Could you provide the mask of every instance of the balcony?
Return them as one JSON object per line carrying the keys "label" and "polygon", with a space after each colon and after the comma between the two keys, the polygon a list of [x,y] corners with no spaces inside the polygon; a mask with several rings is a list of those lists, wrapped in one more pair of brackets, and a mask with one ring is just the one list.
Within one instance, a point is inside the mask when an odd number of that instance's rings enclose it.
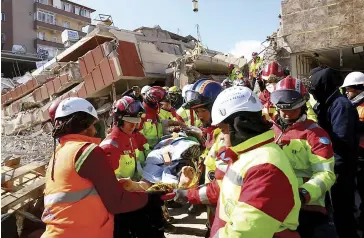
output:
{"label": "balcony", "polygon": [[77,30],[76,30],[69,28],[67,28],[60,24],[61,23],[54,22],[54,24],[49,23],[41,21],[35,20],[34,24],[34,28],[37,29],[40,27],[49,29],[55,31],[62,32],[66,29],[67,29],[79,32],[78,33],[80,38],[84,37],[87,34],[81,31]]}
{"label": "balcony", "polygon": [[75,19],[88,23],[84,25],[90,24],[91,22],[91,18],[86,17],[70,12],[51,6],[53,5],[48,5],[37,2],[35,2],[35,12],[37,9],[41,9],[58,14]]}
{"label": "balcony", "polygon": [[63,47],[65,46],[61,43],[55,41],[51,39],[46,38],[42,39],[37,38],[37,39],[34,40],[34,45],[36,49],[38,44],[39,44],[52,47],[59,49],[65,48]]}

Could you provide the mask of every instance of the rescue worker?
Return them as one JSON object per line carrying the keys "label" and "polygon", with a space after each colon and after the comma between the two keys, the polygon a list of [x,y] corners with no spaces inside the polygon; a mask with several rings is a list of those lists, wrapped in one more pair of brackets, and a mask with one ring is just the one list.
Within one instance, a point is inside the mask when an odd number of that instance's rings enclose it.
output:
{"label": "rescue worker", "polygon": [[143,96],[142,98],[140,87],[138,86],[133,86],[132,88],[124,92],[121,96],[124,97],[122,96],[127,96],[131,97],[136,100],[139,100],[141,103],[143,100]]}
{"label": "rescue worker", "polygon": [[168,92],[167,95],[163,98],[161,102],[160,101],[161,106],[160,110],[158,115],[159,115],[160,120],[172,120],[177,121],[184,122],[182,118],[177,114],[175,109],[172,107],[170,94]]}
{"label": "rescue worker", "polygon": [[364,74],[360,72],[353,72],[347,75],[341,88],[345,88],[347,97],[357,109],[360,121],[358,130],[360,137],[360,142],[358,162],[357,183],[357,188],[359,195],[361,199],[361,203],[359,208],[360,210],[360,215],[358,221],[360,230],[364,230]]}
{"label": "rescue worker", "polygon": [[113,121],[113,126],[111,132],[99,146],[105,151],[108,160],[117,178],[131,178],[137,181],[142,173],[142,165],[144,162],[145,156],[139,156],[144,151],[139,151],[139,147],[133,134],[137,126],[137,124],[141,122],[141,115],[145,111],[140,101],[134,99],[128,96],[125,96],[114,102],[111,114]]}
{"label": "rescue worker", "polygon": [[143,88],[141,90],[141,94],[143,98],[143,100],[145,96],[147,91],[152,87],[148,85],[147,85],[143,86]]}
{"label": "rescue worker", "polygon": [[262,72],[262,78],[263,88],[261,88],[261,93],[259,94],[259,98],[264,107],[263,110],[263,114],[264,118],[268,121],[275,117],[277,113],[275,106],[271,103],[270,97],[271,93],[275,90],[275,86],[280,79],[284,76],[283,73],[283,69],[277,62],[273,61],[271,63],[267,64],[264,68]]}
{"label": "rescue worker", "polygon": [[289,76],[277,83],[275,91],[271,93],[271,100],[278,110],[278,115],[273,122],[273,126],[275,137],[275,142],[283,149],[291,164],[298,180],[299,192],[302,205],[299,217],[299,226],[297,230],[300,234],[301,238],[324,237],[336,237],[334,227],[330,226],[325,203],[325,196],[335,181],[333,150],[331,144],[328,134],[312,120],[307,119],[307,109],[306,105],[307,91],[302,82],[298,79]]}
{"label": "rescue worker", "polygon": [[357,161],[359,145],[359,139],[357,135],[359,118],[356,109],[348,99],[340,93],[337,87],[334,83],[337,78],[335,71],[329,68],[324,69],[319,67],[312,70],[311,77],[311,86],[309,90],[318,103],[315,109],[317,116],[319,125],[328,132],[331,139],[334,152],[335,164],[336,183],[332,187],[331,191],[334,214],[334,220],[339,238],[355,238],[359,237],[356,230],[356,221],[354,216],[355,186],[355,177],[357,169]]}
{"label": "rescue worker", "polygon": [[46,176],[46,184],[44,194],[44,203],[45,209],[42,216],[42,220],[46,225],[46,230],[41,237],[98,237],[113,238],[114,222],[113,214],[134,211],[142,208],[152,216],[161,206],[163,193],[133,193],[125,191],[117,180],[112,169],[108,163],[102,149],[98,145],[101,139],[93,138],[96,132],[94,125],[98,119],[95,108],[87,100],[75,97],[64,99],[59,105],[55,115],[55,127],[52,134],[53,138],[60,138],[60,143],[49,163]]}
{"label": "rescue worker", "polygon": [[170,120],[161,120],[158,115],[160,108],[160,103],[168,93],[162,88],[158,86],[152,86],[146,93],[144,100],[143,105],[146,111],[142,118],[139,128],[141,133],[145,136],[151,149],[153,149],[156,144],[160,141],[163,135],[163,129],[169,127],[174,126],[178,126],[184,128],[187,126],[182,122]]}
{"label": "rescue worker", "polygon": [[[194,126],[199,127],[201,123],[197,116],[197,115],[193,110],[193,109],[185,109],[183,104],[177,111],[177,114],[182,117],[182,118],[187,126]],[[191,90],[193,86],[193,84],[187,84],[189,85],[185,85],[182,90],[182,96],[185,102],[186,92],[187,90]]]}
{"label": "rescue worker", "polygon": [[173,86],[169,88],[168,93],[170,97],[172,106],[175,110],[177,110],[181,107],[183,103],[183,99],[181,90],[176,86]]}
{"label": "rescue worker", "polygon": [[[201,129],[205,138],[206,138],[205,145],[205,151],[201,157],[203,161],[200,161],[200,167],[199,169],[203,176],[207,176],[207,182],[204,177],[200,180],[200,184],[211,181],[213,180],[213,176],[211,176],[215,168],[213,163],[206,158],[209,158],[209,153],[212,149],[212,154],[217,152],[212,148],[214,144],[218,139],[221,129],[216,126],[211,126],[212,119],[211,116],[211,112],[212,106],[216,98],[223,89],[220,84],[216,81],[211,80],[207,79],[200,79],[194,83],[192,89],[186,92],[186,99],[185,108],[194,110],[202,124]],[[196,206],[192,205],[189,210],[190,213],[196,213]],[[211,155],[213,160],[217,156]],[[206,168],[206,162],[208,166]]]}
{"label": "rescue worker", "polygon": [[288,159],[282,150],[274,142],[274,133],[271,129],[271,124],[262,118],[262,105],[256,95],[247,87],[233,87],[223,91],[217,98],[212,109],[212,124],[217,125],[221,123],[227,123],[229,127],[231,145],[225,153],[225,157],[230,159],[227,171],[222,181],[215,219],[211,231],[211,237],[264,237],[268,238],[275,237],[300,237],[295,231],[298,225],[299,210],[301,205],[298,190],[297,180]]}
{"label": "rescue worker", "polygon": [[260,57],[259,57],[257,52],[253,52],[252,55],[252,59],[251,63],[249,67],[249,77],[252,82],[251,84],[253,89],[254,89],[256,81],[258,77],[258,73],[259,69],[260,68],[263,61]]}

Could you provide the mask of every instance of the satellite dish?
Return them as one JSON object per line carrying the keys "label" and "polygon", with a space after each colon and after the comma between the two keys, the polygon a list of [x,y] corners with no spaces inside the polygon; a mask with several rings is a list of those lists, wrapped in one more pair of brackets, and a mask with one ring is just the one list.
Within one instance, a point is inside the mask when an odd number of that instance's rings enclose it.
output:
{"label": "satellite dish", "polygon": [[16,54],[25,54],[27,51],[26,47],[22,45],[13,45],[12,48],[12,52]]}

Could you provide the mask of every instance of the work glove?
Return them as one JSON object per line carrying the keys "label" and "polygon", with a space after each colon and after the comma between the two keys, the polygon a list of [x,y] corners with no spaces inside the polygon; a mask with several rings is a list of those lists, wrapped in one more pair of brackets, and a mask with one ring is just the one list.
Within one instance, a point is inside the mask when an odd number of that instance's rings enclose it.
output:
{"label": "work glove", "polygon": [[188,190],[184,189],[176,189],[173,191],[175,194],[174,201],[178,203],[185,204],[189,201],[188,200],[187,196]]}

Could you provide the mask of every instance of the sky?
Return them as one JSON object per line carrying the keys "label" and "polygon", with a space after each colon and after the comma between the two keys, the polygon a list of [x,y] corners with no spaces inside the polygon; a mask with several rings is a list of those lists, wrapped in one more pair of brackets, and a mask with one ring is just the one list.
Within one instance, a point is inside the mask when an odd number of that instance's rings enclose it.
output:
{"label": "sky", "polygon": [[115,26],[125,29],[132,30],[142,26],[152,27],[158,25],[163,29],[185,36],[190,35],[197,37],[196,23],[199,27],[202,43],[210,49],[232,54],[240,57],[243,55],[250,60],[251,52],[263,50],[261,43],[273,32],[277,30],[279,26],[279,21],[278,17],[280,10],[281,0],[199,0],[199,10],[196,14],[192,9],[192,0],[86,0],[72,0],[75,2],[97,10],[92,15],[93,20],[99,13],[112,15]]}

